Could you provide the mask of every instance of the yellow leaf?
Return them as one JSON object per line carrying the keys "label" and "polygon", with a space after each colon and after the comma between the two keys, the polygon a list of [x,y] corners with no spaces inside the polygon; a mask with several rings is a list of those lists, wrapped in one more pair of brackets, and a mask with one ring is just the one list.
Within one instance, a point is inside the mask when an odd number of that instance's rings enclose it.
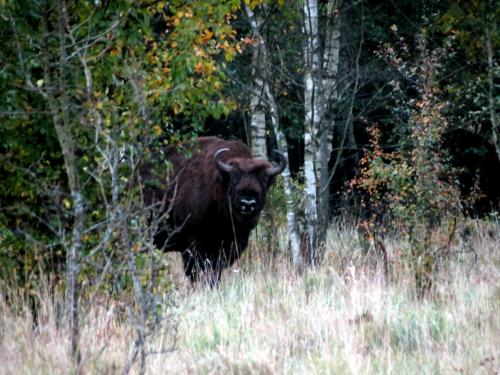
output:
{"label": "yellow leaf", "polygon": [[63,201],[63,204],[66,209],[70,209],[71,207],[71,203],[66,197]]}
{"label": "yellow leaf", "polygon": [[155,125],[154,127],[153,125],[153,130],[156,136],[160,136],[162,134],[162,130],[160,126],[159,125]]}
{"label": "yellow leaf", "polygon": [[235,56],[235,49],[232,47],[226,49],[225,58],[225,60],[229,62],[233,60]]}
{"label": "yellow leaf", "polygon": [[213,36],[214,34],[215,33],[207,29],[205,29],[202,34],[200,38],[201,42],[205,43],[209,41]]}

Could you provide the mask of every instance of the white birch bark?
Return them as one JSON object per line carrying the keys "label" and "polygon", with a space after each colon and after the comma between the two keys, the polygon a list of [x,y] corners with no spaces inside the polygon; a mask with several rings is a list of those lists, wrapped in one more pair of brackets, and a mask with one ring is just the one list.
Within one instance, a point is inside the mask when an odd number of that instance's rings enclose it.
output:
{"label": "white birch bark", "polygon": [[304,33],[306,37],[304,52],[305,115],[304,140],[304,185],[305,236],[304,241],[309,264],[315,265],[317,260],[318,191],[319,181],[317,171],[318,137],[321,123],[324,113],[324,104],[322,90],[320,49],[318,23],[318,7],[317,0],[305,0],[303,9],[304,13]]}
{"label": "white birch bark", "polygon": [[[260,32],[260,27],[262,23],[247,5],[245,9],[251,25],[254,36],[258,41],[258,46],[255,51],[259,58],[254,58],[254,71],[264,72],[262,77],[254,75],[254,87],[261,89],[261,84],[266,100],[265,104],[271,116],[271,123],[275,134],[277,138],[278,151],[285,155],[288,161],[288,148],[285,136],[281,129],[279,122],[279,109],[269,83],[270,77],[269,71],[267,67],[269,66],[267,46],[265,40]],[[293,265],[298,268],[302,267],[303,261],[300,251],[300,244],[296,220],[295,207],[293,197],[293,183],[288,163],[282,174],[285,195],[287,207],[287,228],[292,261]],[[252,136],[252,151],[255,157],[259,155],[258,149],[253,147],[254,139],[263,139],[264,149],[265,151],[265,133],[263,138],[253,132],[259,132],[259,127],[254,125],[253,120],[256,112],[252,111],[252,124],[251,128]],[[263,100],[262,91],[258,91],[259,100]],[[252,102],[257,97],[255,89],[252,98]],[[260,128],[265,130],[265,126]]]}
{"label": "white birch bark", "polygon": [[249,6],[244,6],[252,29],[253,35],[256,41],[252,62],[252,85],[250,109],[251,114],[250,129],[250,140],[253,157],[263,159],[267,159],[266,136],[266,121],[264,101],[264,63],[267,59],[265,42],[259,30],[262,23],[262,19],[253,13]]}
{"label": "white birch bark", "polygon": [[[260,159],[267,159],[266,140],[265,117],[265,111],[260,108],[262,100],[260,96],[253,92],[251,102],[251,122],[250,127],[251,141],[250,139],[252,152],[253,157]],[[257,87],[253,88],[257,90]]]}

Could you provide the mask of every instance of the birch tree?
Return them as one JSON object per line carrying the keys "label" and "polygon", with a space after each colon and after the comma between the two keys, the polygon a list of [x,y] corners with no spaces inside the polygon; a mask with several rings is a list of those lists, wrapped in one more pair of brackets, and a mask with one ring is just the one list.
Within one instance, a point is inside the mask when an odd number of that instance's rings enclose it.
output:
{"label": "birch tree", "polygon": [[252,31],[254,42],[254,47],[252,61],[252,81],[250,111],[251,115],[250,128],[250,142],[253,156],[262,159],[267,159],[266,136],[266,114],[264,92],[264,88],[265,72],[264,68],[267,61],[267,52],[265,42],[260,32],[263,21],[262,17],[254,13],[248,5],[245,5],[245,9]]}
{"label": "birch tree", "polygon": [[[269,112],[271,125],[277,140],[278,152],[284,154],[288,160],[288,147],[286,139],[279,122],[279,108],[276,102],[274,93],[271,88],[271,75],[269,69],[271,63],[269,59],[269,53],[266,40],[260,31],[264,21],[258,11],[254,11],[246,4],[245,9],[255,42],[254,52],[252,64],[252,71],[253,81],[251,115],[252,115],[251,126],[252,151],[255,157],[260,157],[265,154],[266,147],[265,130],[265,114]],[[292,263],[299,268],[304,264],[300,253],[298,232],[296,219],[295,206],[293,195],[293,183],[289,163],[282,173],[284,193],[286,198],[287,226]]]}
{"label": "birch tree", "polygon": [[338,83],[338,77],[340,53],[341,8],[342,0],[329,0],[327,5],[325,37],[322,66],[323,67],[322,74],[323,102],[325,106],[324,115],[320,130],[319,139],[319,147],[317,151],[319,188],[318,197],[319,208],[318,213],[319,217],[318,230],[318,234],[320,241],[324,241],[329,222],[330,210],[330,192],[329,187],[331,179],[330,174],[329,163],[333,147],[333,136],[335,125],[335,112],[338,108],[337,103],[339,98]]}
{"label": "birch tree", "polygon": [[305,113],[304,136],[304,202],[305,230],[302,241],[305,246],[309,264],[315,265],[317,261],[318,229],[318,190],[320,182],[318,173],[320,168],[318,159],[320,127],[325,111],[321,75],[321,62],[318,17],[318,5],[317,0],[305,0],[303,5],[305,42],[304,49],[304,105]]}
{"label": "birch tree", "polygon": [[[305,234],[303,243],[307,246],[308,261],[312,265],[316,265],[318,258],[318,247],[324,243],[329,222],[330,209],[329,194],[330,173],[329,168],[329,163],[332,152],[335,121],[334,108],[339,98],[338,85],[338,75],[340,50],[341,0],[330,0],[327,5],[327,20],[324,31],[319,29],[319,8],[316,0],[305,0],[303,9],[305,42],[304,53],[304,97],[305,114],[304,137],[304,172],[305,184],[304,188],[305,206]],[[324,49],[321,50],[320,35],[324,35]]]}

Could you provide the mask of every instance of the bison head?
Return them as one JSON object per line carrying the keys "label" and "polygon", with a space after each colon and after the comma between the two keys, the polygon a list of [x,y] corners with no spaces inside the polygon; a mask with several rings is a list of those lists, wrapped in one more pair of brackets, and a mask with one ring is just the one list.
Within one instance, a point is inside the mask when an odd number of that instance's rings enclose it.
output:
{"label": "bison head", "polygon": [[229,150],[226,147],[217,151],[214,155],[214,161],[217,168],[225,178],[228,184],[228,195],[233,213],[242,219],[248,219],[256,217],[261,211],[265,203],[268,187],[274,182],[275,176],[283,171],[287,163],[284,155],[274,150],[280,160],[276,166],[268,161],[249,158],[243,158],[237,157],[231,158],[224,162],[220,159],[221,154]]}

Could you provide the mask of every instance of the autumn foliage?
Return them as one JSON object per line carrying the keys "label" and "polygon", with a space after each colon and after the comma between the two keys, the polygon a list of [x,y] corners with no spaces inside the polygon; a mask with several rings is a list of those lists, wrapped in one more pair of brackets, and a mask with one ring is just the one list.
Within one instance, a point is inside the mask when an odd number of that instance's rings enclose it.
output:
{"label": "autumn foliage", "polygon": [[[423,38],[419,47],[421,55],[417,84],[421,97],[406,103],[410,114],[407,125],[408,133],[401,140],[406,146],[392,152],[384,151],[381,146],[381,132],[376,124],[369,128],[371,149],[367,151],[360,161],[360,175],[351,181],[350,189],[360,192],[362,196],[361,205],[367,218],[360,225],[363,235],[372,241],[387,262],[387,256],[383,242],[388,231],[399,233],[407,239],[407,248],[403,253],[415,272],[417,294],[422,297],[431,290],[433,275],[439,263],[445,259],[455,234],[456,223],[460,210],[458,190],[454,184],[452,171],[447,167],[446,157],[441,148],[443,134],[447,127],[447,121],[443,114],[447,104],[439,101],[434,80],[438,62],[436,54],[427,51]],[[399,59],[394,61],[401,67]]]}

